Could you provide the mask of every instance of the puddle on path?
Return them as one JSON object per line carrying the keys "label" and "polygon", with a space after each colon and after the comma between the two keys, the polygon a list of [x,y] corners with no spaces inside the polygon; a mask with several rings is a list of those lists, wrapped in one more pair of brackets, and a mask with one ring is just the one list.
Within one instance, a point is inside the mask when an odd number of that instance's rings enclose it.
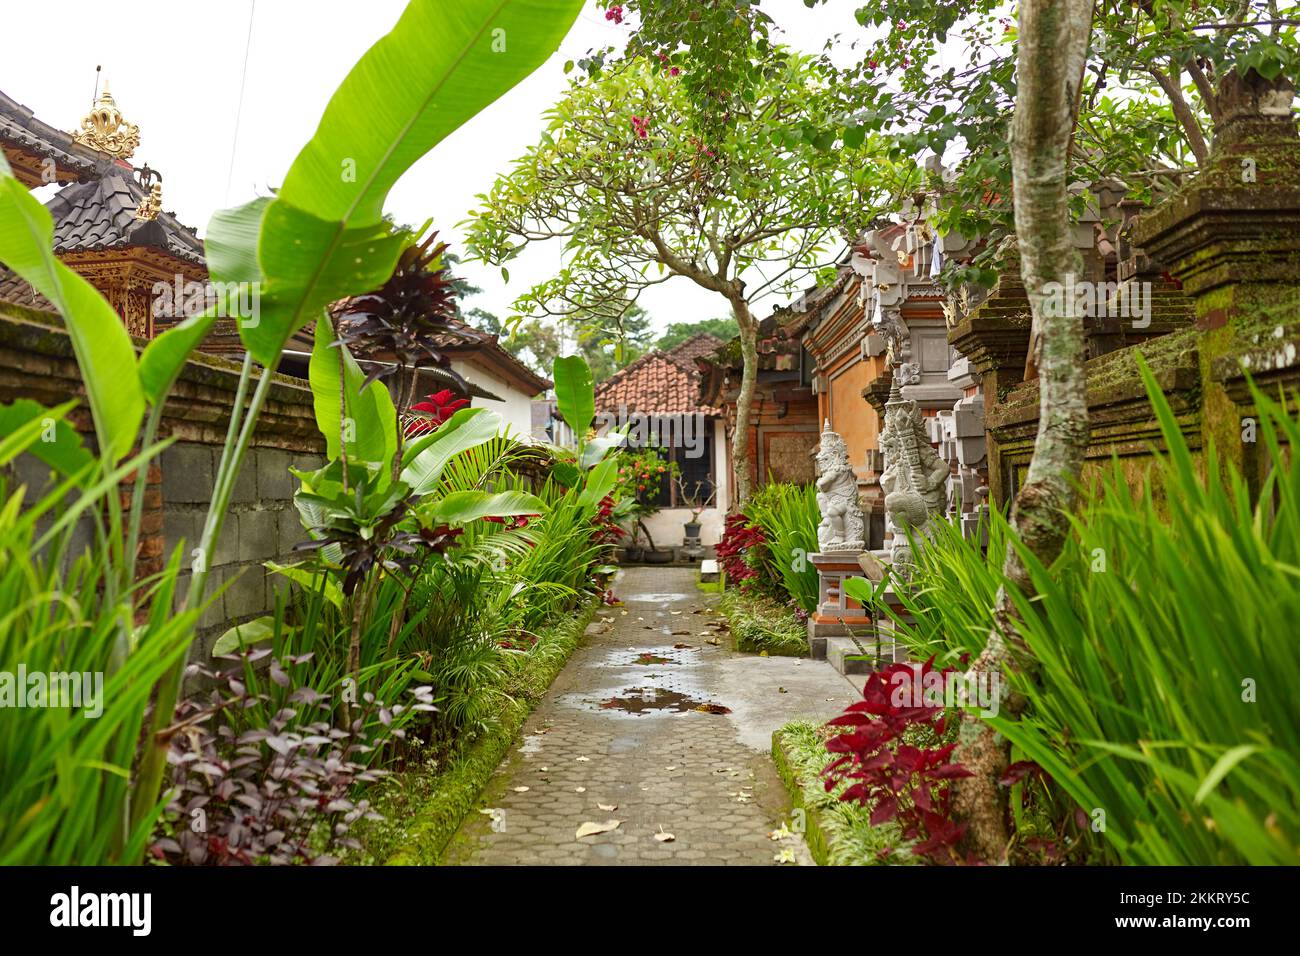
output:
{"label": "puddle on path", "polygon": [[663,604],[689,601],[693,596],[683,592],[655,592],[653,593],[645,593],[621,594],[620,596],[625,603],[629,602]]}
{"label": "puddle on path", "polygon": [[679,648],[666,644],[652,644],[648,646],[644,644],[606,652],[594,666],[618,669],[651,666],[677,666],[693,667],[702,663],[698,649],[688,645]]}
{"label": "puddle on path", "polygon": [[660,656],[650,653],[642,653],[633,660],[633,664],[642,665],[673,664],[678,664],[679,662],[670,658]]}
{"label": "puddle on path", "polygon": [[717,703],[676,691],[651,686],[637,687],[627,687],[615,695],[601,701],[598,706],[602,710],[638,715],[655,712],[685,713],[698,710],[709,713],[730,713],[728,709]]}

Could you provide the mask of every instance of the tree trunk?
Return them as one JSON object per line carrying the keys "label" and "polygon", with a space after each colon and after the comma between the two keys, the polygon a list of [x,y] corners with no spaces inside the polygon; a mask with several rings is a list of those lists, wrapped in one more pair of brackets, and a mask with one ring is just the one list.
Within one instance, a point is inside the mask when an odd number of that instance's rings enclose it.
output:
{"label": "tree trunk", "polygon": [[737,296],[731,300],[734,315],[738,325],[743,365],[742,378],[738,396],[735,429],[732,438],[732,461],[736,479],[736,505],[743,505],[749,498],[752,490],[751,465],[752,451],[749,438],[751,411],[756,384],[758,366],[757,343],[757,325],[745,300]]}
{"label": "tree trunk", "polygon": [[[1094,0],[1021,0],[1016,98],[1011,137],[1015,218],[1023,281],[1031,303],[1040,393],[1040,417],[1033,458],[1014,505],[1012,523],[1018,537],[1041,562],[1050,563],[1059,555],[1069,530],[1068,516],[1076,504],[1075,481],[1080,473],[1088,440],[1083,322],[1072,302],[1048,310],[1045,285],[1081,273],[1080,255],[1072,244],[1068,210],[1068,156],[1076,121]],[[1005,789],[996,782],[1007,764],[1006,744],[984,723],[967,714],[963,722],[957,759],[975,775],[957,782],[954,804],[958,815],[968,823],[967,847],[984,861],[1002,861],[1009,844],[1006,823]],[[1007,594],[999,595],[988,645],[973,666],[975,672],[1001,673],[1019,644],[1014,608]],[[1028,593],[1032,591],[1027,571],[1015,550],[1009,547],[1002,566],[1006,577]]]}

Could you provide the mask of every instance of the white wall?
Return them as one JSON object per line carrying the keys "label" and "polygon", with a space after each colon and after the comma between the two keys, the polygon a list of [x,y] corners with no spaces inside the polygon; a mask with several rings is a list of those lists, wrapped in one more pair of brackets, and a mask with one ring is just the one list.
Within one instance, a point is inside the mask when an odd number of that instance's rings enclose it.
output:
{"label": "white wall", "polygon": [[465,379],[501,397],[503,401],[495,401],[477,397],[472,400],[472,407],[490,409],[497,412],[510,427],[511,434],[525,437],[531,434],[531,396],[508,384],[501,378],[463,359],[453,359],[452,368]]}
{"label": "white wall", "polygon": [[[648,518],[644,522],[657,547],[663,549],[682,546],[684,538],[684,524],[692,516],[689,508],[665,508]],[[706,546],[716,545],[720,539],[723,528],[725,513],[715,508],[710,508],[702,511],[699,519],[701,526],[701,545]],[[645,544],[643,539],[640,544]]]}

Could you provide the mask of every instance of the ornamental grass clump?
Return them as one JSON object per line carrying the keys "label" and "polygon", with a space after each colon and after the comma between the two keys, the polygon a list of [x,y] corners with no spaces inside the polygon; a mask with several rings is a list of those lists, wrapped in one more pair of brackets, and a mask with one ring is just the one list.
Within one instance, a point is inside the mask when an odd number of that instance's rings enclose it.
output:
{"label": "ornamental grass clump", "polygon": [[768,577],[778,582],[785,595],[806,614],[811,614],[816,606],[818,594],[818,574],[807,557],[818,550],[817,529],[822,516],[817,503],[815,486],[773,482],[769,481],[744,504],[744,511],[753,526],[761,529],[765,546],[761,553]]}
{"label": "ornamental grass clump", "polygon": [[1255,494],[1237,469],[1221,461],[1212,442],[1194,456],[1162,392],[1144,365],[1142,371],[1161,429],[1164,449],[1135,488],[1131,471],[1117,461],[1073,522],[1073,533],[1058,561],[1046,568],[1014,540],[1032,576],[1035,598],[1029,599],[1001,574],[1002,543],[1013,534],[1000,514],[992,515],[988,557],[950,528],[918,552],[918,573],[902,600],[914,623],[898,615],[899,637],[917,655],[940,653],[942,661],[979,650],[993,626],[991,613],[998,588],[1007,588],[1015,601],[1024,646],[1016,666],[1003,675],[1028,706],[985,718],[1010,741],[1012,762],[1033,761],[1066,797],[1061,812],[1080,817],[1108,860],[1141,865],[1295,864],[1300,861],[1300,724],[1295,719],[1293,687],[1300,686],[1300,646],[1293,637],[1300,604],[1300,478],[1290,450],[1300,446],[1300,426],[1283,405],[1255,392],[1259,457],[1272,464]]}

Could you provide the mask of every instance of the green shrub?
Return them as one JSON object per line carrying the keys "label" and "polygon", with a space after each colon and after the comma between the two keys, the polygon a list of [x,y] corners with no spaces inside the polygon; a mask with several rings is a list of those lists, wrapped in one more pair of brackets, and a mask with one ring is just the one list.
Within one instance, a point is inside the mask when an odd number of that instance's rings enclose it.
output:
{"label": "green shrub", "polygon": [[1243,477],[1221,464],[1210,446],[1198,468],[1163,395],[1143,368],[1167,448],[1137,492],[1118,462],[1074,522],[1074,535],[1050,569],[1024,554],[1038,595],[1029,601],[1000,575],[1001,543],[1011,532],[997,514],[988,558],[951,530],[921,552],[915,592],[905,600],[918,622],[902,630],[917,655],[979,650],[992,625],[990,613],[997,587],[1011,587],[1031,663],[1009,677],[1030,705],[1018,718],[1004,712],[989,721],[1014,744],[1013,759],[1033,759],[1093,822],[1105,819],[1101,835],[1118,861],[1135,864],[1296,864],[1300,859],[1300,729],[1292,693],[1300,679],[1300,646],[1294,636],[1300,613],[1300,477],[1289,452],[1300,444],[1300,428],[1277,403],[1256,395],[1262,451],[1274,465],[1254,503]]}
{"label": "green shrub", "polygon": [[771,655],[803,656],[809,653],[806,628],[792,608],[782,605],[759,593],[733,589],[724,593],[718,605],[720,612],[727,618],[737,650],[755,653],[766,652]]}
{"label": "green shrub", "polygon": [[765,541],[759,560],[764,564],[760,575],[777,582],[788,597],[806,613],[813,613],[818,597],[818,576],[815,568],[808,560],[808,555],[818,550],[817,528],[821,520],[814,486],[769,482],[752,496],[743,509],[751,524],[762,530]]}

